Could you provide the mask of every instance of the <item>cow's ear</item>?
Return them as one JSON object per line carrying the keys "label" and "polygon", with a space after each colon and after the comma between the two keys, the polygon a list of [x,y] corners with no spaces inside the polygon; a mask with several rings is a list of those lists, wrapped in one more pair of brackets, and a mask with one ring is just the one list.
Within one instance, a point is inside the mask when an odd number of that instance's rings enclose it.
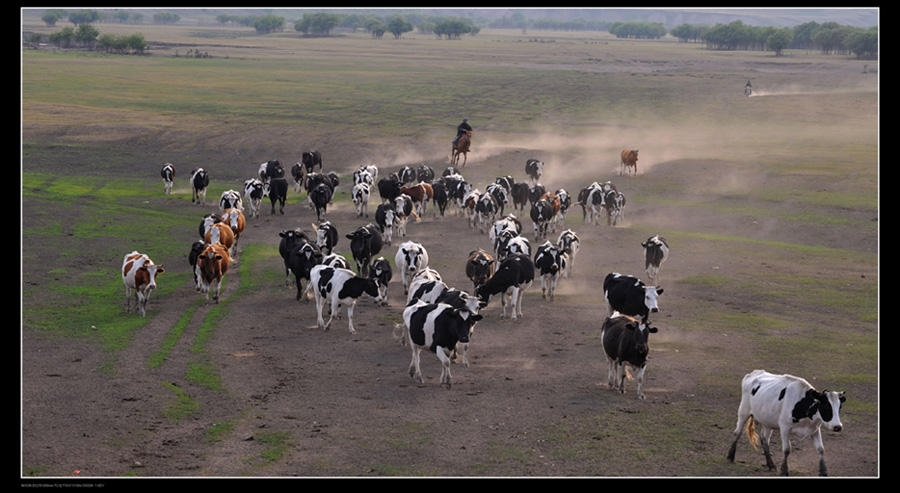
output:
{"label": "cow's ear", "polygon": [[657,333],[658,331],[659,330],[655,327],[651,327],[648,323],[647,328],[648,332],[653,333]]}
{"label": "cow's ear", "polygon": [[483,316],[480,314],[476,314],[472,316],[472,320],[477,322],[483,319]]}
{"label": "cow's ear", "polygon": [[138,270],[145,271],[149,270],[148,269],[146,265],[142,265]]}
{"label": "cow's ear", "polygon": [[664,291],[663,288],[659,287],[656,288],[657,295],[659,295],[663,294]]}
{"label": "cow's ear", "polygon": [[491,260],[488,260],[487,264],[490,265],[494,263],[496,261],[493,259],[489,259]]}
{"label": "cow's ear", "polygon": [[346,237],[349,239],[353,239],[353,235],[351,234],[346,234]]}
{"label": "cow's ear", "polygon": [[165,270],[160,264],[157,269],[157,274],[164,273],[165,271]]}

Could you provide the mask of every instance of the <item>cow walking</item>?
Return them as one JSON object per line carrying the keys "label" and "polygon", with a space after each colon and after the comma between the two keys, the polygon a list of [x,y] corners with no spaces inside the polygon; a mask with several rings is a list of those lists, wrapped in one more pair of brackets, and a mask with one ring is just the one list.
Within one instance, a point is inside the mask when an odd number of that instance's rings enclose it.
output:
{"label": "cow walking", "polygon": [[436,354],[443,366],[439,384],[451,389],[452,381],[450,370],[451,356],[459,343],[468,343],[470,333],[474,326],[483,316],[457,309],[448,304],[419,302],[405,308],[403,315],[409,345],[412,352],[412,358],[408,372],[409,376],[422,384],[423,380],[420,365],[420,354],[423,349],[427,349]]}
{"label": "cow walking", "polygon": [[663,289],[658,286],[647,286],[639,279],[617,273],[609,273],[604,280],[603,290],[607,308],[607,315],[611,316],[615,311],[630,316],[641,317],[645,322],[650,313],[655,313],[659,311],[657,300],[659,295],[663,294]]}
{"label": "cow walking", "polygon": [[209,183],[209,174],[202,168],[199,168],[192,170],[191,175],[192,199],[192,203],[196,203],[198,205],[205,205],[206,193]]}
{"label": "cow walking", "polygon": [[625,149],[621,151],[621,165],[618,175],[629,174],[634,177],[637,173],[638,149]]}
{"label": "cow walking", "polygon": [[644,249],[645,263],[645,267],[650,283],[655,285],[659,285],[659,269],[662,263],[668,258],[669,248],[665,238],[656,235],[641,243]]}
{"label": "cow walking", "polygon": [[525,290],[534,282],[535,268],[534,263],[528,255],[514,254],[507,257],[501,261],[492,277],[482,285],[475,289],[475,293],[482,305],[486,306],[494,295],[501,294],[502,311],[501,318],[506,318],[507,296],[511,307],[511,319],[514,321],[522,315],[522,302]]}
{"label": "cow walking", "polygon": [[[381,303],[381,297],[378,280],[374,278],[368,278],[357,276],[352,270],[331,267],[323,265],[317,265],[311,269],[310,279],[315,293],[317,312],[317,321],[319,329],[328,330],[332,321],[337,315],[342,305],[346,305],[350,332],[355,334],[356,330],[353,324],[353,314],[357,300],[365,294],[375,298],[376,303]],[[326,302],[330,302],[331,308],[330,316],[326,324],[323,317],[323,309]]]}
{"label": "cow walking", "polygon": [[[758,441],[762,443],[768,469],[775,470],[769,447],[769,438],[775,429],[780,430],[783,456],[780,474],[788,477],[788,457],[792,450],[790,439],[792,435],[799,437],[811,437],[819,456],[819,476],[827,476],[821,432],[822,427],[835,432],[840,432],[842,428],[839,412],[842,404],[845,400],[844,392],[824,391],[819,393],[804,379],[790,375],[778,375],[755,369],[742,379],[742,394],[734,436],[727,458],[730,462],[734,461],[736,443],[744,431],[756,449]],[[755,429],[757,424],[760,429],[758,435]]]}
{"label": "cow walking", "polygon": [[131,303],[132,293],[135,300],[135,310],[139,312],[141,317],[145,317],[146,307],[152,290],[156,288],[156,276],[165,272],[164,268],[155,264],[147,255],[134,251],[124,256],[121,274],[125,289],[126,313],[131,313]]}
{"label": "cow walking", "polygon": [[174,166],[170,163],[166,163],[162,168],[160,173],[162,178],[164,182],[164,191],[166,195],[170,194],[174,183],[175,171]]}
{"label": "cow walking", "polygon": [[618,389],[620,393],[625,393],[624,381],[628,375],[626,365],[636,369],[637,393],[640,399],[646,399],[643,390],[643,378],[646,368],[649,351],[649,333],[656,333],[658,329],[650,326],[649,321],[641,321],[626,315],[615,313],[604,322],[601,331],[601,339],[608,364],[608,384],[610,388]]}

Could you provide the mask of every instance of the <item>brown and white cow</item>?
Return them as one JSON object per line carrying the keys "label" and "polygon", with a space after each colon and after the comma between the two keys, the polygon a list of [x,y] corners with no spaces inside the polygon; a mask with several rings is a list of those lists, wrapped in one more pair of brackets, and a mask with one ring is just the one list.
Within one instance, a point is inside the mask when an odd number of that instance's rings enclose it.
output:
{"label": "brown and white cow", "polygon": [[211,289],[213,292],[213,299],[217,304],[221,288],[222,279],[227,272],[231,259],[227,248],[219,243],[211,243],[206,245],[203,251],[198,257],[197,269],[199,272],[200,278],[201,292],[205,294],[207,303],[209,302],[209,296]]}
{"label": "brown and white cow", "polygon": [[407,195],[411,198],[417,213],[420,217],[422,216],[427,207],[427,203],[432,200],[434,195],[433,188],[429,183],[420,183],[416,185],[408,187],[401,187],[401,193]]}
{"label": "brown and white cow", "polygon": [[223,222],[227,224],[232,231],[234,238],[232,252],[236,257],[238,252],[237,243],[245,227],[246,222],[245,217],[239,209],[233,208],[223,212]]}
{"label": "brown and white cow", "polygon": [[233,231],[229,225],[223,222],[213,224],[205,234],[204,239],[206,243],[213,244],[217,243],[223,245],[228,251],[230,256],[232,253],[235,240],[235,236]]}
{"label": "brown and white cow", "polygon": [[629,173],[629,168],[631,168],[630,174],[633,176],[637,174],[638,149],[624,149],[621,153],[621,165],[619,175]]}
{"label": "brown and white cow", "polygon": [[147,255],[134,251],[124,256],[122,271],[122,279],[125,286],[126,308],[126,313],[130,313],[131,309],[130,303],[133,291],[135,300],[135,308],[139,313],[141,317],[145,316],[146,306],[152,290],[156,288],[156,275],[165,272],[164,268],[155,264]]}

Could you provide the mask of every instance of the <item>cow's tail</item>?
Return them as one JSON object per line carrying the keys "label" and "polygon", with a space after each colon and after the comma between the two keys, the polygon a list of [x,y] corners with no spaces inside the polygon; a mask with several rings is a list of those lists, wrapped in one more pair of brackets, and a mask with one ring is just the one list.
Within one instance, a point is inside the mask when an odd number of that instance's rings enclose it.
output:
{"label": "cow's tail", "polygon": [[755,450],[759,450],[760,438],[756,431],[755,426],[755,420],[752,415],[748,419],[745,428],[745,432],[751,444]]}
{"label": "cow's tail", "polygon": [[420,222],[421,219],[419,215],[413,210],[411,213],[415,220],[415,222]]}

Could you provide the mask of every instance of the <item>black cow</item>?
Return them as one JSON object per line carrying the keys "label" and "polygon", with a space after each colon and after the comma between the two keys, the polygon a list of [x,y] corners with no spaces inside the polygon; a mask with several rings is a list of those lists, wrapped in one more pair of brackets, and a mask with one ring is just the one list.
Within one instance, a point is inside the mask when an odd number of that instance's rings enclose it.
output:
{"label": "black cow", "polygon": [[[309,284],[311,271],[313,267],[322,263],[323,259],[323,255],[319,249],[314,243],[308,242],[304,242],[292,250],[289,255],[287,261],[291,271],[294,275],[297,288],[297,301],[304,297],[308,302],[308,297],[304,296],[305,292],[309,290]],[[307,289],[303,288],[303,282],[304,278],[307,282]]]}
{"label": "black cow", "polygon": [[444,217],[446,208],[450,201],[450,195],[447,183],[444,179],[437,179],[430,185],[432,185],[434,201],[436,206],[435,215],[439,212],[441,217]]}
{"label": "black cow", "polygon": [[198,258],[205,248],[205,243],[202,241],[195,241],[192,246],[188,256],[188,260],[194,276],[196,291],[198,294],[201,290],[201,273],[197,267],[198,263]]}
{"label": "black cow", "polygon": [[511,319],[516,320],[518,316],[522,316],[522,301],[525,290],[534,282],[535,268],[530,256],[521,254],[512,254],[501,261],[492,277],[486,282],[475,290],[476,295],[481,303],[486,306],[493,295],[500,294],[503,311],[500,318],[505,318],[506,314],[507,296],[511,305]]}
{"label": "black cow", "polygon": [[509,202],[509,190],[499,183],[492,183],[487,186],[485,191],[492,196],[495,200],[498,208],[497,215],[503,215],[506,204]]}
{"label": "black cow", "polygon": [[209,184],[209,174],[202,168],[198,168],[191,171],[192,200],[192,203],[196,203],[199,205],[205,205],[206,192]]}
{"label": "black cow", "polygon": [[306,170],[307,173],[310,174],[314,172],[317,167],[320,172],[323,167],[323,163],[321,155],[319,151],[314,150],[312,151],[306,151],[302,153],[301,158],[301,163]]}
{"label": "black cow", "polygon": [[568,256],[555,245],[554,246],[549,240],[537,247],[534,259],[535,268],[541,279],[542,296],[545,300],[549,296],[550,301],[555,301],[555,293],[558,281],[561,275],[565,271],[568,258]]}
{"label": "black cow", "polygon": [[290,253],[298,246],[302,244],[311,242],[306,233],[298,228],[282,231],[278,234],[281,238],[279,246],[279,252],[283,259],[285,268],[286,276],[285,285],[289,286],[291,282],[291,272],[289,262]]}
{"label": "black cow", "polygon": [[424,303],[420,302],[407,307],[403,314],[407,332],[407,337],[412,353],[412,358],[409,369],[409,376],[421,383],[423,382],[420,366],[420,353],[422,349],[427,349],[435,353],[442,363],[442,369],[440,385],[446,384],[449,390],[452,383],[450,371],[451,356],[458,343],[468,343],[471,330],[478,321],[482,319],[481,315],[464,310],[459,310],[447,304]]}
{"label": "black cow", "polygon": [[465,265],[465,271],[466,275],[473,283],[475,289],[484,284],[492,277],[494,273],[495,261],[494,257],[484,250],[479,248],[470,252]]}
{"label": "black cow", "polygon": [[378,226],[371,223],[361,226],[351,233],[345,235],[350,241],[350,246],[352,255],[357,264],[357,270],[361,276],[368,276],[369,267],[372,258],[380,252],[383,245],[383,241]]}
{"label": "black cow", "polygon": [[291,174],[295,183],[294,190],[299,193],[303,188],[303,186],[305,179],[305,168],[299,162],[294,164],[291,168]]}
{"label": "black cow", "polygon": [[610,316],[617,311],[622,314],[639,317],[646,321],[650,313],[658,313],[657,297],[663,293],[663,289],[658,286],[647,286],[637,278],[616,273],[611,273],[606,276],[603,285],[604,297],[606,301],[607,315]]}
{"label": "black cow", "polygon": [[390,262],[382,256],[373,261],[369,273],[369,277],[377,279],[379,283],[379,287],[381,298],[381,305],[387,305],[387,289],[392,277],[392,268]]}
{"label": "black cow", "polygon": [[537,184],[529,189],[528,200],[530,205],[532,206],[546,194],[546,189],[542,184]]}
{"label": "black cow", "polygon": [[656,235],[641,243],[645,254],[645,266],[650,282],[655,285],[659,285],[659,269],[661,264],[667,259],[669,252],[669,248],[665,238]]}
{"label": "black cow", "polygon": [[554,219],[555,213],[551,204],[545,199],[540,199],[532,205],[530,213],[534,229],[535,241],[546,238],[549,223]]}
{"label": "black cow", "polygon": [[271,160],[265,163],[262,163],[258,171],[261,181],[267,182],[273,178],[284,178],[284,169],[279,160]]}
{"label": "black cow", "polygon": [[544,163],[536,159],[530,158],[526,161],[525,167],[525,171],[531,180],[532,184],[537,184],[539,181],[542,175]]}
{"label": "black cow", "polygon": [[392,202],[401,195],[402,191],[401,191],[403,184],[397,179],[390,177],[386,177],[379,179],[377,185],[382,202]]}
{"label": "black cow", "polygon": [[339,236],[338,231],[335,225],[329,221],[325,221],[318,224],[311,224],[316,234],[316,244],[324,255],[329,255],[333,253],[333,249],[337,245]]}
{"label": "black cow", "polygon": [[378,206],[375,215],[376,223],[380,230],[383,236],[384,243],[391,246],[396,213],[392,204],[388,203],[387,204],[383,203]]}
{"label": "black cow", "polygon": [[530,190],[528,184],[525,182],[516,182],[511,187],[510,194],[512,198],[514,210],[524,213],[525,207],[528,203],[529,192]]}
{"label": "black cow", "polygon": [[626,365],[636,369],[637,393],[639,398],[644,400],[643,385],[643,376],[646,368],[649,351],[649,333],[657,333],[657,328],[651,327],[649,321],[640,321],[629,316],[620,314],[616,314],[606,320],[601,328],[601,339],[608,364],[608,384],[610,388],[618,389],[621,393],[625,393],[624,382],[627,375]]}
{"label": "black cow", "polygon": [[327,211],[327,206],[331,201],[333,194],[333,190],[326,183],[321,183],[309,192],[309,198],[315,208],[318,221],[324,221],[324,218]]}
{"label": "black cow", "polygon": [[265,184],[266,189],[268,190],[267,195],[269,196],[271,203],[271,214],[274,215],[276,202],[279,206],[280,215],[284,215],[284,209],[288,187],[287,179],[283,178],[272,178],[269,183]]}

